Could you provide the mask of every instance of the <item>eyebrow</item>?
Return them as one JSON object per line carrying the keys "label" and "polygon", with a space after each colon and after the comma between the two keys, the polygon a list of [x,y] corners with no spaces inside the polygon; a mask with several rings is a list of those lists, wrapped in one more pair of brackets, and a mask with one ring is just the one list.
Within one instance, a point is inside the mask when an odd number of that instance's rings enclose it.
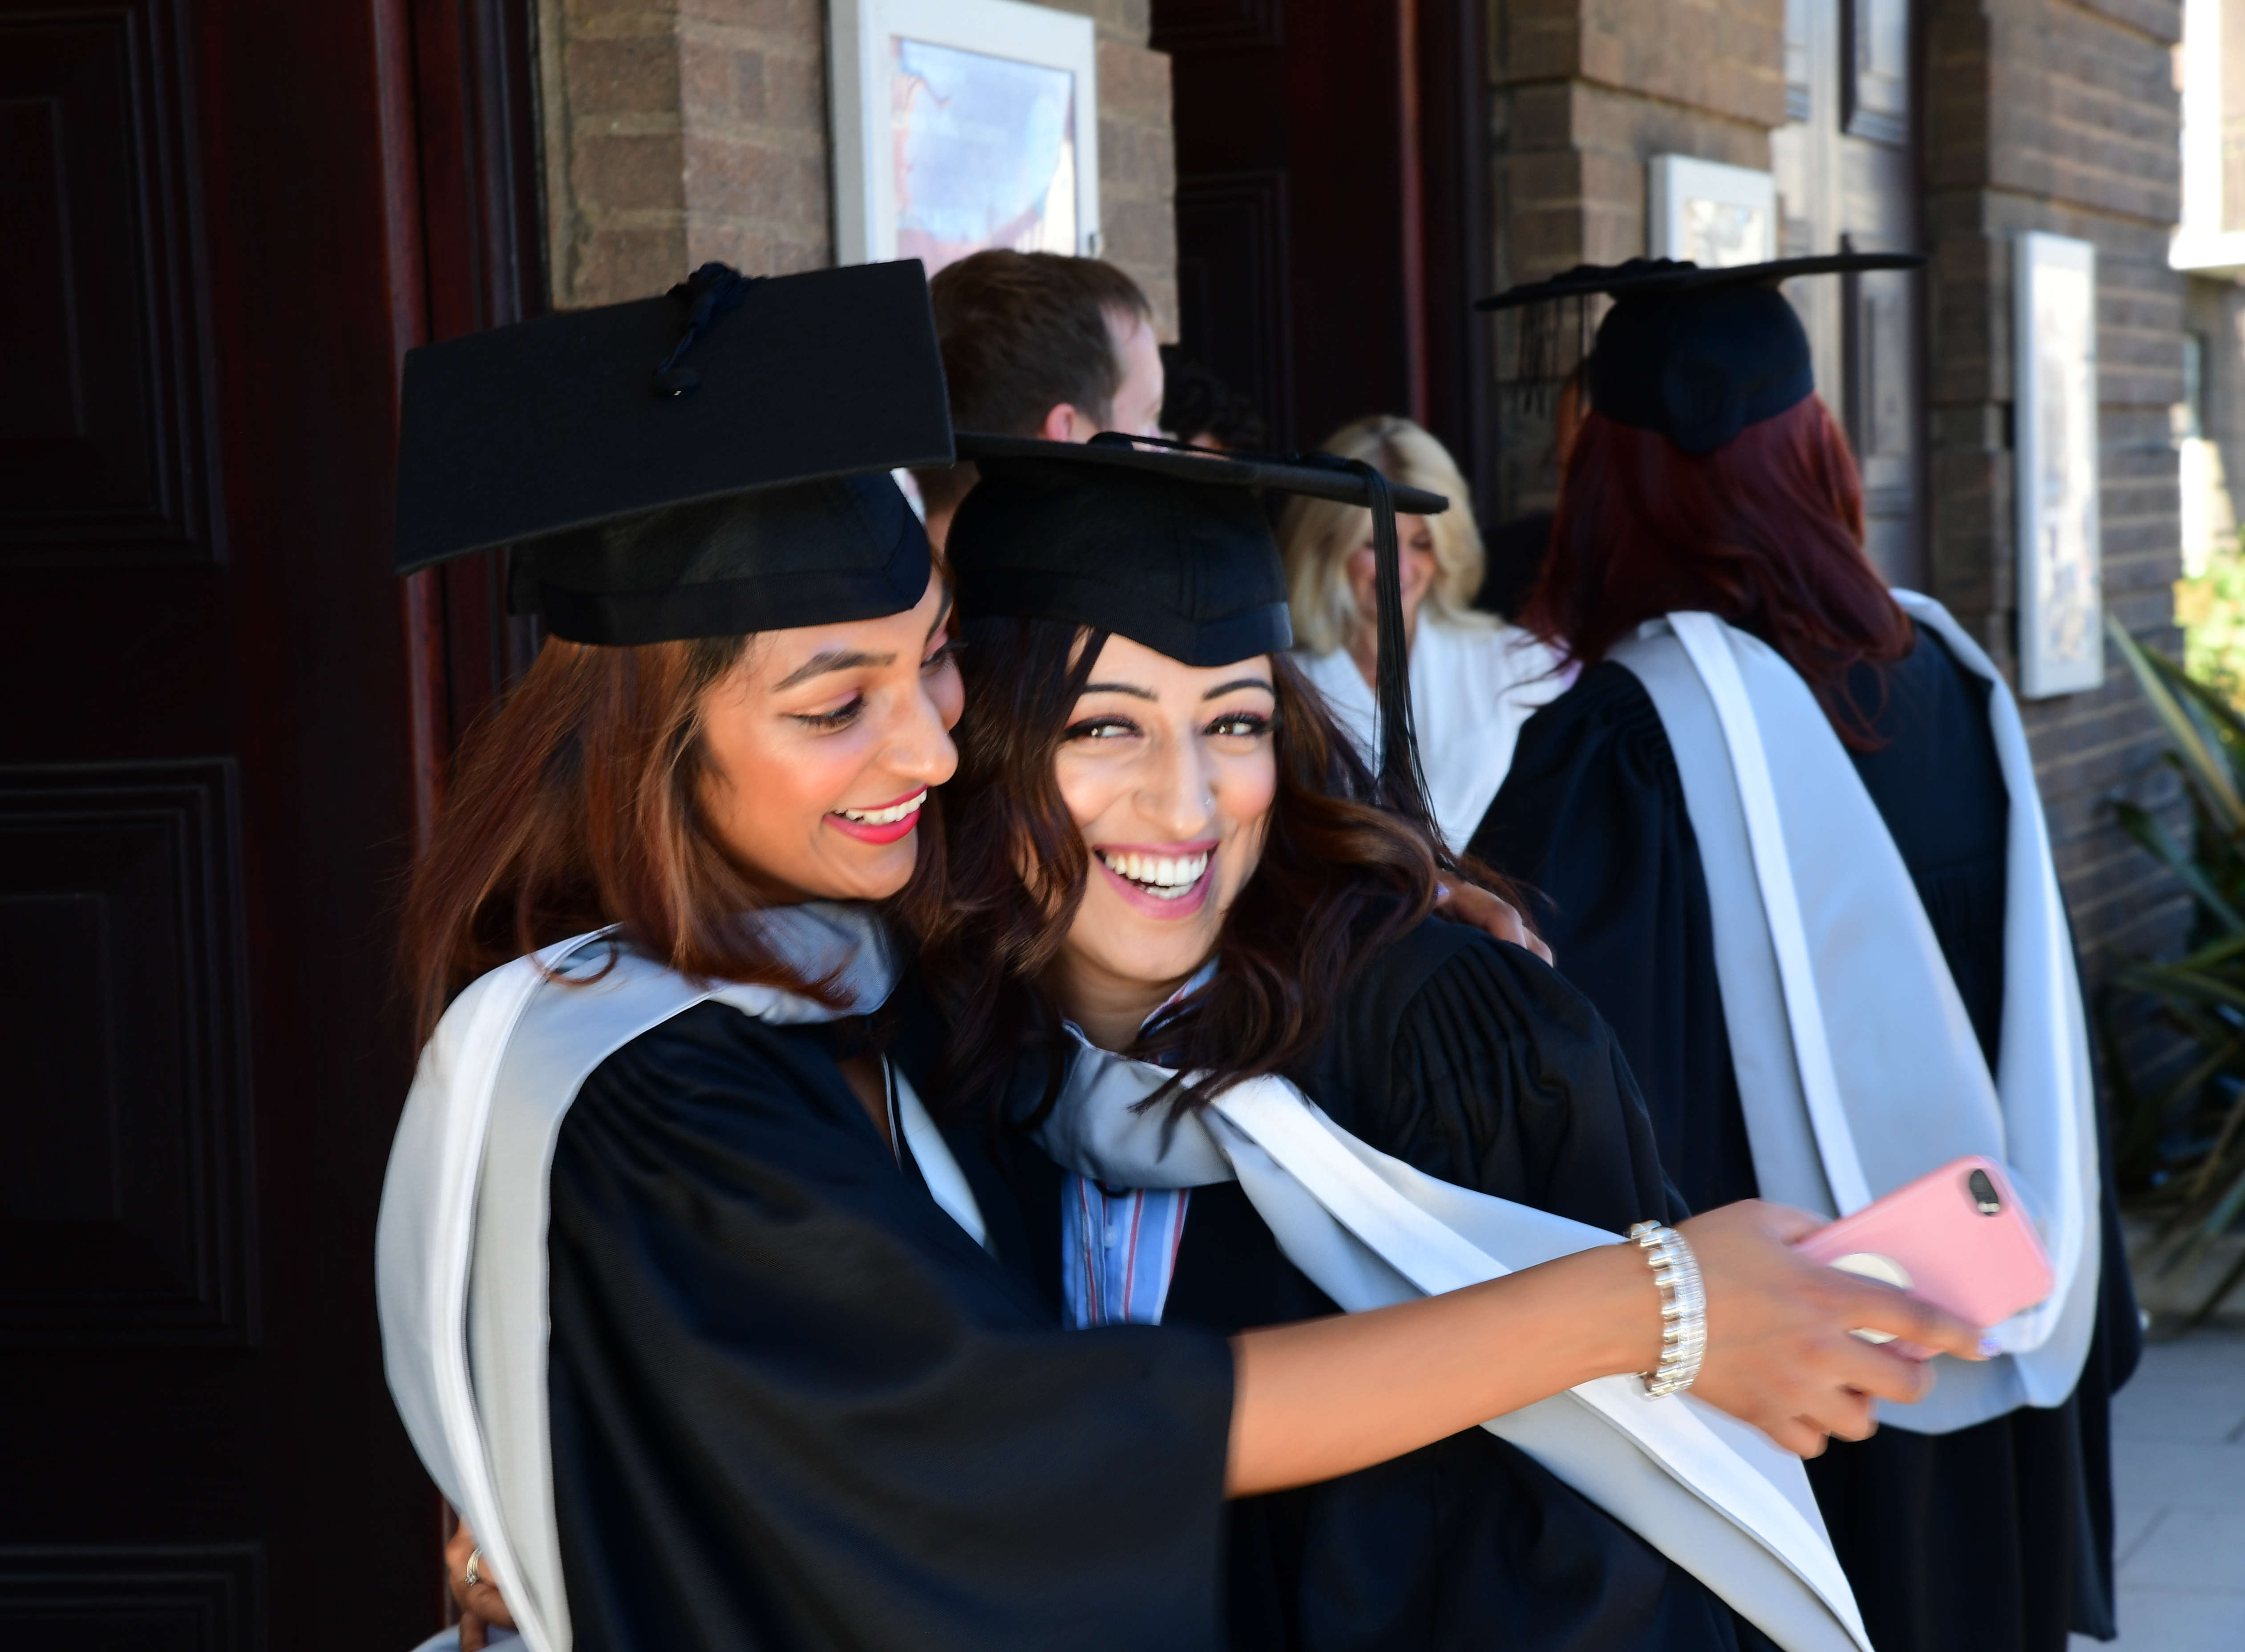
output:
{"label": "eyebrow", "polygon": [[[1258,689],[1275,695],[1275,690],[1267,679],[1246,677],[1230,681],[1208,690],[1202,697],[1204,702],[1215,699],[1238,689]],[[1082,693],[1114,693],[1151,702],[1159,697],[1149,690],[1129,684],[1112,683],[1093,683],[1085,684]]]}
{"label": "eyebrow", "polygon": [[790,689],[818,676],[836,671],[870,666],[885,666],[894,663],[896,656],[893,653],[876,655],[861,651],[834,649],[817,654],[776,685],[777,691]]}
{"label": "eyebrow", "polygon": [[1252,677],[1246,677],[1233,680],[1210,689],[1203,697],[1204,702],[1215,699],[1238,689],[1258,689],[1275,696],[1275,690],[1271,682],[1265,679]]}
{"label": "eyebrow", "polygon": [[943,602],[937,615],[928,629],[926,636],[932,638],[946,621],[954,605],[953,599],[947,588]]}

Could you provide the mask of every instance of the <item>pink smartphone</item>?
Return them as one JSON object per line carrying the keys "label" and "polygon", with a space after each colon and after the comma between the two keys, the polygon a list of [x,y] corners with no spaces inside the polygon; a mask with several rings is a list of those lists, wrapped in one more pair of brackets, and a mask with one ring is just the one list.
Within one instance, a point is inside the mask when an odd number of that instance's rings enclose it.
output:
{"label": "pink smartphone", "polygon": [[[1800,1241],[1797,1248],[1815,1261],[1899,1287],[1984,1329],[2047,1298],[2055,1281],[2045,1247],[2016,1199],[2000,1166],[1985,1158],[1969,1156],[1952,1161]],[[1927,1350],[1905,1344],[1896,1351],[1921,1357]],[[1869,1340],[1889,1341],[1886,1336],[1859,1331]]]}

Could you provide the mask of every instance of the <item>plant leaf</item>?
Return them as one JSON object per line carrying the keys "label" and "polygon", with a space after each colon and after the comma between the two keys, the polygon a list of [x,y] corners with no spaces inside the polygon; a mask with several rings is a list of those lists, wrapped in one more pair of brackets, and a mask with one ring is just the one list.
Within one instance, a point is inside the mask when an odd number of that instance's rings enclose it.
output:
{"label": "plant leaf", "polygon": [[2119,821],[2128,835],[2181,878],[2196,899],[2214,919],[2245,942],[2245,920],[2214,885],[2200,865],[2170,834],[2162,822],[2139,805],[2123,800],[2114,805]]}
{"label": "plant leaf", "polygon": [[2218,740],[2210,738],[2201,716],[2195,716],[2173,684],[2181,669],[2140,645],[2109,613],[2106,625],[2181,760],[2187,778],[2211,817],[2225,834],[2234,836],[2245,829],[2245,797],[2241,797],[2236,777]]}

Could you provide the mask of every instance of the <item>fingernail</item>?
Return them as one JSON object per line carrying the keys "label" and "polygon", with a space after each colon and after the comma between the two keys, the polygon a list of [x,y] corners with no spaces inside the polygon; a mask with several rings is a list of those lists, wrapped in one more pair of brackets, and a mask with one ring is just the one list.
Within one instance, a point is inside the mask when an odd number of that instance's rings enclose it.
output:
{"label": "fingernail", "polygon": [[1993,1358],[2002,1352],[2000,1342],[1996,1338],[1989,1336],[1984,1336],[1978,1340],[1977,1351],[1982,1358]]}

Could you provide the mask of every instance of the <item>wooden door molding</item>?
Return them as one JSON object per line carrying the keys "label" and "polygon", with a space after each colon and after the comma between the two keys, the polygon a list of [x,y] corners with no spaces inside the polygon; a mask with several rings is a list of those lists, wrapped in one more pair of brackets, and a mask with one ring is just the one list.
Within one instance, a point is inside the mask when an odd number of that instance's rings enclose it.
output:
{"label": "wooden door molding", "polygon": [[250,1201],[248,1112],[241,1066],[242,957],[234,765],[217,758],[179,763],[0,766],[0,1046],[10,1053],[10,1105],[0,1111],[0,1346],[248,1346],[256,1336],[255,1227]]}
{"label": "wooden door molding", "polygon": [[1290,451],[1302,439],[1292,423],[1291,261],[1286,172],[1281,167],[1205,173],[1179,180],[1177,194],[1180,314],[1190,317],[1185,347],[1226,383],[1250,397],[1265,414],[1272,443]]}
{"label": "wooden door molding", "polygon": [[14,1652],[85,1652],[85,1649],[129,1646],[136,1652],[257,1652],[262,1645],[263,1557],[261,1545],[193,1547],[0,1547],[0,1642]]}
{"label": "wooden door molding", "polygon": [[0,568],[81,568],[222,561],[225,547],[210,480],[216,445],[204,264],[196,238],[193,103],[175,0],[121,0],[95,9],[0,0],[0,153],[14,153],[0,199]]}

